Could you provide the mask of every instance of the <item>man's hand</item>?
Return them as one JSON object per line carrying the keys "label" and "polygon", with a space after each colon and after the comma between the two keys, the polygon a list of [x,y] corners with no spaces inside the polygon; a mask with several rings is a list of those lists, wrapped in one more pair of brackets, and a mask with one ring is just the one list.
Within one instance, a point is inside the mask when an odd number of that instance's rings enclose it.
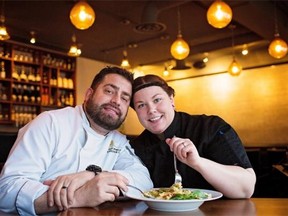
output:
{"label": "man's hand", "polygon": [[72,205],[73,200],[75,191],[82,186],[87,182],[92,179],[95,175],[95,174],[87,171],[83,171],[78,173],[60,176],[58,177],[54,180],[48,180],[43,183],[46,185],[50,185],[49,189],[47,193],[48,197],[47,199],[49,208],[55,205],[56,205],[60,211],[67,209],[70,205]]}
{"label": "man's hand", "polygon": [[119,196],[120,192],[119,190],[127,191],[127,187],[128,181],[125,177],[117,173],[113,172],[105,172],[99,173],[96,177],[94,173],[86,171],[78,173],[60,176],[53,180],[48,180],[43,183],[50,186],[47,195],[48,206],[52,208],[55,204],[60,211],[65,210],[71,207],[94,207],[106,201],[113,201]]}
{"label": "man's hand", "polygon": [[76,191],[74,197],[72,205],[69,205],[69,207],[94,207],[104,202],[109,201],[114,201],[120,194],[120,190],[123,190],[125,193],[128,189],[127,186],[129,183],[128,179],[118,173],[114,172],[102,172],[97,175]]}

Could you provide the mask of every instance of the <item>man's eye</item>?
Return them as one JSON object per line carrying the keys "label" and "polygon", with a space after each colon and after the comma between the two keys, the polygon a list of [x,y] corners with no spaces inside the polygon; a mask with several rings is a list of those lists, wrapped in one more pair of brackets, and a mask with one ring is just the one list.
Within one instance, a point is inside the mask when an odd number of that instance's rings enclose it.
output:
{"label": "man's eye", "polygon": [[122,100],[126,102],[129,102],[130,101],[128,97],[122,97]]}
{"label": "man's eye", "polygon": [[113,91],[109,89],[105,89],[104,91],[109,94],[112,94],[113,92]]}

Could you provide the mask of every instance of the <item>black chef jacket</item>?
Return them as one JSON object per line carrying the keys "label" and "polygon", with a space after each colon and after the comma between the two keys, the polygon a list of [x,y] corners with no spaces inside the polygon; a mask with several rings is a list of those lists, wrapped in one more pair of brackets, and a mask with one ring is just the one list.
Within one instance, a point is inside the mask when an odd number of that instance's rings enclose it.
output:
{"label": "black chef jacket", "polygon": [[[218,116],[196,115],[192,115],[182,112],[175,112],[175,116],[171,124],[162,135],[162,139],[147,130],[145,130],[136,138],[131,141],[131,145],[135,150],[136,155],[138,155],[150,172],[150,175],[155,187],[170,187],[174,182],[175,178],[175,174],[173,162],[173,153],[165,142],[165,138],[171,138],[174,136],[182,138],[188,138],[193,142],[197,149],[200,156],[225,165],[237,165],[246,168],[252,168],[251,164],[245,150],[239,137],[233,128]],[[182,163],[178,159],[177,164],[178,170],[182,177],[182,184],[184,188],[214,189],[199,173],[192,168]]]}

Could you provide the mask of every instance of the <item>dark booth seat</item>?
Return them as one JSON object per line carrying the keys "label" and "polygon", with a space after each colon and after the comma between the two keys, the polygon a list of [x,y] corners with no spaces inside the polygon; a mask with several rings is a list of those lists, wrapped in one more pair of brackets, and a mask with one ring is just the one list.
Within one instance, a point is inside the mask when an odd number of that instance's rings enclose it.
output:
{"label": "dark booth seat", "polygon": [[0,171],[1,171],[4,164],[14,143],[17,137],[17,134],[13,133],[0,133]]}

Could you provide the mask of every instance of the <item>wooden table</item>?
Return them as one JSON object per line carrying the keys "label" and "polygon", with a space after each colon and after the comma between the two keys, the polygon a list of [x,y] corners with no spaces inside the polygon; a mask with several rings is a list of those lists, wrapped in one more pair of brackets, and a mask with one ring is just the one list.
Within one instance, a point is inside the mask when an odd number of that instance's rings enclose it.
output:
{"label": "wooden table", "polygon": [[[211,201],[205,202],[201,205],[199,209],[192,211],[179,213],[165,212],[156,211],[148,208],[146,204],[142,201],[130,200],[126,200],[108,203],[103,204],[98,207],[92,208],[80,208],[70,209],[66,211],[59,213],[50,214],[48,215],[63,216],[84,216],[105,215],[114,216],[118,215],[123,216],[135,216],[148,215],[152,216],[165,215],[174,215],[180,216],[184,215],[203,216],[268,216],[284,216],[288,215],[288,198],[251,198],[253,199],[234,200],[222,199]],[[0,214],[1,216],[12,215],[10,214]]]}
{"label": "wooden table", "polygon": [[135,216],[146,215],[156,216],[161,215],[174,215],[180,216],[184,215],[203,216],[258,216],[266,215],[265,216],[275,215],[280,216],[288,216],[288,199],[260,198],[252,198],[254,199],[233,200],[223,199],[205,202],[201,205],[199,209],[193,211],[180,213],[162,212],[149,209],[145,203],[133,200],[122,201],[111,203],[106,203],[96,208],[86,208],[72,209],[65,212],[60,213],[56,216],[77,216],[108,215]]}

